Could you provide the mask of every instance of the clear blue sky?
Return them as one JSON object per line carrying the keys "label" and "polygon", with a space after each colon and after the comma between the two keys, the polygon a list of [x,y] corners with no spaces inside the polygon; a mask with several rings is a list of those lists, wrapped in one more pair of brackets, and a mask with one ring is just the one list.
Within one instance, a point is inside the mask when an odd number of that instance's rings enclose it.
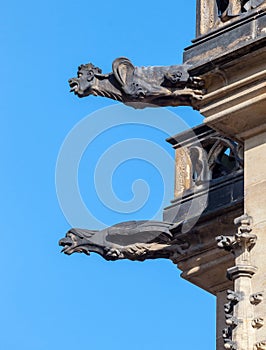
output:
{"label": "clear blue sky", "polygon": [[[109,172],[93,179],[96,165],[102,154],[118,143],[130,139],[136,139],[136,149],[141,148],[140,140],[159,144],[168,156],[174,157],[170,147],[164,140],[168,135],[163,131],[171,126],[163,116],[171,112],[162,111],[161,130],[135,122],[142,119],[141,114],[125,115],[126,123],[116,127],[117,120],[116,103],[110,100],[92,97],[80,99],[69,93],[68,78],[75,76],[77,65],[91,61],[108,73],[114,58],[125,55],[136,65],[166,65],[182,63],[182,49],[189,45],[195,34],[195,0],[186,1],[168,0],[163,2],[145,1],[124,2],[120,0],[92,2],[80,0],[74,1],[39,1],[3,2],[1,12],[1,109],[2,113],[1,154],[2,214],[1,225],[2,247],[0,257],[1,275],[0,350],[68,350],[77,349],[112,350],[213,349],[215,345],[215,298],[178,277],[181,272],[169,261],[160,260],[137,263],[127,261],[107,262],[93,254],[89,257],[76,254],[69,257],[61,254],[57,242],[73,224],[93,229],[132,219],[148,219],[154,216],[162,204],[165,190],[168,203],[173,196],[173,182],[163,179],[151,162],[128,155],[129,162],[120,163],[110,180]],[[78,171],[79,188],[85,204],[92,216],[64,217],[56,195],[55,172],[59,151],[68,133],[85,117],[87,130],[98,137],[91,141],[83,154]],[[150,185],[150,196],[141,208],[134,211],[112,208],[100,201],[95,190],[96,184],[100,191],[112,182],[113,190],[118,198],[126,203],[132,199],[131,185],[140,178]],[[171,108],[177,119],[191,126],[201,123],[202,116],[188,108]],[[112,130],[105,130],[104,115],[113,125]],[[171,180],[174,169],[170,167],[168,173]],[[182,131],[173,127],[172,134]],[[74,150],[69,156],[70,161],[75,155]],[[62,179],[67,182],[67,171]]]}

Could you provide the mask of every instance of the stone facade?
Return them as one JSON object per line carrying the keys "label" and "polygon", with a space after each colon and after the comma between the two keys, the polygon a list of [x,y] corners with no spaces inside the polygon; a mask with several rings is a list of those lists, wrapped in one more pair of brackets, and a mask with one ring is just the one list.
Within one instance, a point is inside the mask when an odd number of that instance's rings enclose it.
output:
{"label": "stone facade", "polygon": [[[151,103],[155,106],[172,106],[187,105],[197,109],[205,118],[205,124],[168,139],[176,151],[175,198],[164,211],[162,222],[131,222],[119,224],[101,231],[73,229],[59,242],[66,254],[81,252],[88,254],[92,251],[101,255],[108,260],[126,259],[142,261],[146,259],[164,258],[171,259],[182,272],[181,276],[192,283],[215,295],[217,299],[217,349],[266,350],[266,266],[265,262],[266,230],[266,48],[266,0],[197,0],[197,36],[190,47],[185,49],[183,65],[164,67],[136,67],[127,59],[122,57],[114,61],[112,73],[102,74],[101,70],[90,63],[79,67],[80,76],[69,81],[72,90],[81,97],[93,94],[115,99],[138,108],[143,108]],[[89,78],[83,79],[83,70]]]}
{"label": "stone facade", "polygon": [[[194,64],[193,72],[205,80],[207,93],[203,97],[199,110],[205,117],[205,123],[221,133],[243,143],[245,164],[244,169],[244,209],[243,213],[247,213],[249,220],[241,224],[241,232],[246,230],[246,236],[251,235],[256,238],[256,243],[242,253],[234,251],[235,261],[231,268],[227,269],[229,277],[234,281],[233,291],[239,295],[232,301],[232,294],[227,295],[223,293],[217,298],[217,349],[239,349],[243,350],[266,349],[266,329],[264,322],[266,315],[265,289],[266,285],[265,249],[266,225],[266,97],[266,22],[265,1],[250,6],[246,12],[223,22],[219,22],[215,28],[212,14],[202,14],[205,2],[198,1],[199,11],[198,24],[198,38],[194,41],[192,46],[185,50],[184,59],[186,63]],[[222,306],[231,301],[234,305],[228,315]],[[222,320],[226,320],[227,326],[223,329]],[[238,234],[236,228],[230,235]],[[243,241],[239,247],[245,247]]]}

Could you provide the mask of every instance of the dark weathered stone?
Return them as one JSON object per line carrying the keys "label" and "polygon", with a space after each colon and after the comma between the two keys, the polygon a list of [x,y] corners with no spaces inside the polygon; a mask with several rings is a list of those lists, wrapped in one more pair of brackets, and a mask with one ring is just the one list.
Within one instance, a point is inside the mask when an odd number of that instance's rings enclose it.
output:
{"label": "dark weathered stone", "polygon": [[69,80],[69,84],[73,92],[80,97],[92,95],[105,97],[120,101],[135,108],[143,108],[147,106],[191,106],[196,109],[198,101],[202,98],[204,82],[200,79],[189,74],[189,65],[183,65],[142,67],[135,67],[128,58],[120,57],[113,62],[112,68],[112,72],[108,74],[102,74],[102,70],[90,63],[78,67],[78,77]]}
{"label": "dark weathered stone", "polygon": [[240,20],[250,15],[256,16],[258,12],[265,8],[266,0],[197,0],[197,29],[196,31],[197,37],[202,37],[210,34],[225,27],[235,24]]}
{"label": "dark weathered stone", "polygon": [[219,66],[222,63],[228,63],[238,57],[242,57],[247,54],[257,50],[261,47],[265,47],[266,37],[266,33],[264,29],[266,25],[266,13],[264,9],[257,12],[254,10],[240,16],[238,20],[211,31],[207,34],[203,36],[200,36],[192,41],[192,45],[186,48],[184,52],[184,63],[192,66],[189,72],[193,75],[201,76],[204,73]]}
{"label": "dark weathered stone", "polygon": [[[177,149],[180,147],[186,148],[191,158],[192,168],[190,173],[195,175],[191,182],[191,187],[185,191],[181,197],[173,200],[171,205],[164,209],[164,213],[163,217],[165,221],[171,221],[178,222],[184,220],[191,220],[199,213],[203,215],[209,215],[229,207],[243,203],[243,165],[242,146],[227,138],[205,125],[199,125],[191,130],[185,131],[166,140],[172,144],[173,148]],[[192,200],[195,205],[193,211],[191,207]],[[200,153],[194,153],[200,149]],[[228,155],[224,152],[228,150]],[[208,199],[206,204],[206,194]],[[204,153],[204,157],[200,156]]]}
{"label": "dark weathered stone", "polygon": [[187,242],[174,236],[171,232],[172,223],[159,222],[155,221],[132,221],[118,224],[100,231],[96,231],[81,229],[71,229],[64,238],[59,241],[59,245],[64,247],[62,251],[66,254],[70,255],[75,252],[84,253],[88,255],[92,252],[98,253],[107,260],[114,260],[125,259],[142,261],[146,259],[165,258],[170,258],[175,254],[183,254],[189,245]]}

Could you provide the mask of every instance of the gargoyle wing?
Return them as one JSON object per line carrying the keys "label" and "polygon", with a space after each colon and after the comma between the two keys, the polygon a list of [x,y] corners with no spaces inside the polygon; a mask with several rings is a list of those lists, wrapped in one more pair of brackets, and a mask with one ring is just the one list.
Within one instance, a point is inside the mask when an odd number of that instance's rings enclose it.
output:
{"label": "gargoyle wing", "polygon": [[132,81],[132,79],[134,71],[134,67],[130,60],[129,59],[124,57],[120,57],[120,58],[115,59],[112,64],[112,69],[116,79],[122,87],[122,88],[128,85],[129,81]]}
{"label": "gargoyle wing", "polygon": [[165,243],[170,241],[173,237],[173,236],[169,229],[172,224],[167,223],[163,222],[153,221],[130,221],[128,222],[120,223],[106,229],[106,241],[116,244],[124,246],[139,243],[152,243],[156,242]]}

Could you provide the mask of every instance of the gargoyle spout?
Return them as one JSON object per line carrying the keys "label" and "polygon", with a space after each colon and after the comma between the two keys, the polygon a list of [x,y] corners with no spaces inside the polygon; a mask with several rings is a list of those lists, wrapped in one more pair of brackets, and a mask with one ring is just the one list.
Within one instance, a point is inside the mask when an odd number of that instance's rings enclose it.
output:
{"label": "gargoyle spout", "polygon": [[59,245],[63,247],[62,252],[68,255],[76,252],[83,253],[89,255],[91,251],[97,253],[107,260],[114,260],[125,259],[142,261],[147,259],[166,258],[170,259],[178,254],[183,254],[190,245],[184,239],[175,237],[171,230],[173,224],[164,222],[154,221],[131,221],[114,225],[100,231],[96,231],[81,229],[72,229],[67,232],[66,237],[59,241]]}
{"label": "gargoyle spout", "polygon": [[191,76],[189,73],[190,65],[184,65],[162,66],[140,67],[135,67],[130,60],[124,57],[120,57],[115,60],[112,65],[112,72],[107,74],[102,74],[102,70],[90,63],[78,67],[77,77],[69,79],[70,91],[75,93],[79,97],[83,97],[91,95],[105,97],[120,101],[136,108],[143,108],[146,106],[191,106],[197,110],[198,103],[201,99],[204,92],[204,81],[200,78]]}

